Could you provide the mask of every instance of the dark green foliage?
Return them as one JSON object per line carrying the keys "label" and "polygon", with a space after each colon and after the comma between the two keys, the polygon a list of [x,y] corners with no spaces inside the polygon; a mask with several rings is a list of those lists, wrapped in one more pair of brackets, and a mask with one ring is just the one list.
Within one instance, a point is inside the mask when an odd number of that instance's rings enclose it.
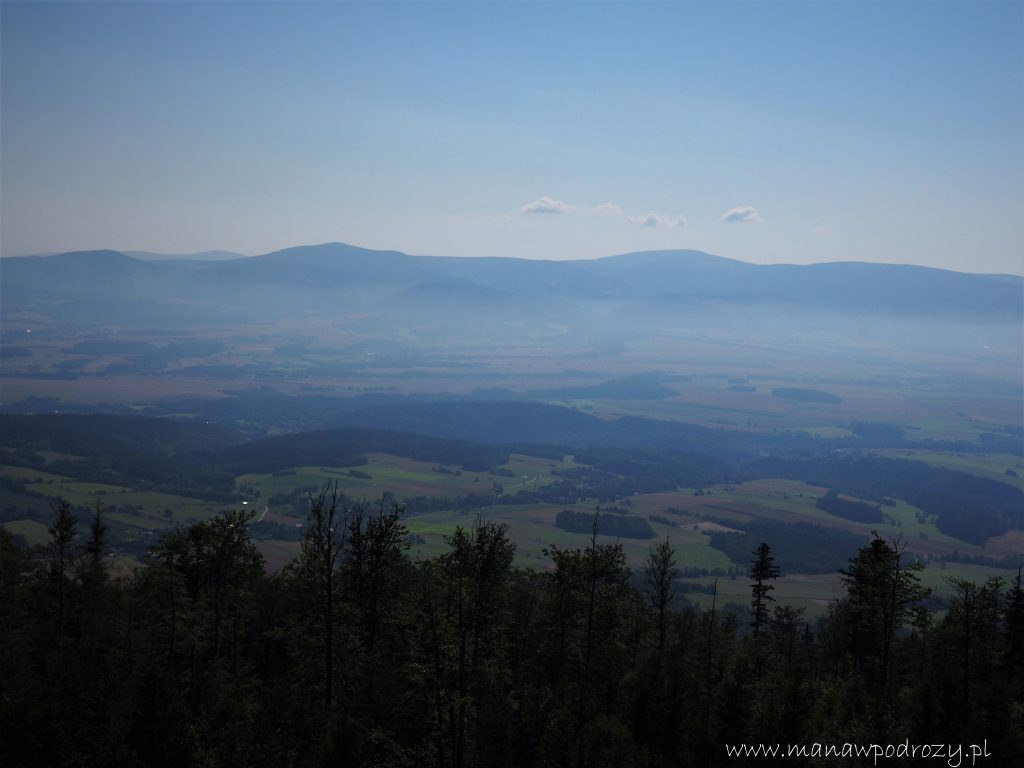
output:
{"label": "dark green foliage", "polygon": [[664,650],[667,627],[667,610],[674,596],[672,583],[678,573],[674,557],[675,551],[667,537],[665,541],[651,547],[643,572],[644,585],[648,600],[656,612],[658,624],[658,651]]}
{"label": "dark green foliage", "polygon": [[829,490],[827,494],[816,501],[817,508],[839,517],[856,522],[869,523],[879,523],[884,521],[885,517],[879,506],[841,498],[834,490]]}
{"label": "dark green foliage", "polygon": [[312,601],[322,641],[324,706],[329,709],[333,702],[334,670],[336,649],[334,641],[335,625],[334,616],[337,609],[339,576],[337,572],[340,556],[346,545],[352,518],[361,514],[361,510],[354,509],[343,496],[339,496],[336,485],[326,485],[316,497],[310,497],[310,510],[297,567],[299,577],[307,591],[306,597]]}
{"label": "dark green foliage", "polygon": [[919,584],[918,572],[924,567],[906,554],[906,544],[900,540],[889,542],[874,534],[872,541],[860,549],[846,570],[842,571],[842,580],[848,595],[846,622],[849,650],[858,669],[862,672],[867,691],[877,704],[872,714],[876,731],[886,715],[892,699],[892,687],[896,654],[894,648],[897,633],[912,618],[914,610],[922,608],[929,591]]}
{"label": "dark green foliage", "polygon": [[[750,552],[766,539],[773,541],[773,555],[780,568],[788,573],[832,573],[842,566],[849,557],[849,552],[860,546],[865,538],[850,532],[826,528],[806,523],[788,524],[762,520],[755,520],[743,525],[746,530],[742,533],[711,532],[710,537],[711,546],[723,552],[734,562],[743,562],[747,560]],[[737,527],[737,523],[728,520],[728,526]]]}
{"label": "dark green foliage", "polygon": [[754,557],[749,573],[752,594],[751,609],[753,616],[752,624],[755,639],[759,636],[761,626],[767,623],[769,614],[768,607],[768,602],[774,602],[774,598],[769,593],[775,589],[770,582],[778,578],[781,573],[780,568],[775,564],[769,544],[762,542],[753,553]]}
{"label": "dark green foliage", "polygon": [[5,766],[422,766],[426,768],[552,766],[732,766],[743,764],[725,756],[725,743],[922,743],[987,741],[992,755],[1015,755],[1024,735],[1021,636],[1024,600],[1019,583],[955,581],[945,613],[935,613],[900,542],[877,538],[853,550],[843,577],[847,593],[813,624],[799,610],[769,600],[775,544],[758,547],[752,566],[755,626],[748,632],[743,610],[672,605],[675,554],[668,540],[655,544],[639,578],[630,573],[620,544],[600,543],[591,515],[590,542],[582,549],[549,548],[544,571],[517,568],[505,526],[482,519],[449,535],[444,554],[416,563],[409,560],[401,509],[385,496],[376,505],[354,504],[329,486],[311,497],[301,557],[276,575],[267,575],[249,533],[250,515],[234,511],[163,536],[147,565],[128,579],[112,580],[101,563],[105,521],[100,507],[82,536],[70,509],[54,506],[51,546],[30,554],[0,529],[0,759]]}
{"label": "dark green foliage", "polygon": [[499,446],[485,446],[458,440],[448,440],[385,430],[352,428],[320,431],[278,436],[255,441],[234,448],[224,453],[221,461],[229,468],[242,468],[246,471],[268,472],[302,465],[358,466],[366,463],[365,453],[383,452],[419,460],[461,465],[469,471],[483,471],[508,461],[509,448]]}
{"label": "dark green foliage", "polygon": [[591,466],[585,471],[567,472],[566,476],[587,478],[587,473],[602,475],[601,482],[597,483],[591,478],[588,484],[595,488],[608,487],[592,495],[618,497],[641,493],[675,490],[679,487],[698,486],[724,481],[736,475],[734,469],[726,462],[706,453],[685,452],[669,449],[657,450],[591,448],[575,451],[574,458],[579,463]]}
{"label": "dark green foliage", "polygon": [[[212,455],[241,438],[238,434],[221,426],[166,419],[146,419],[126,416],[66,415],[0,415],[0,429],[5,446],[15,448],[28,458],[37,450],[51,450],[85,458],[70,462],[59,462],[48,467],[48,471],[86,481],[145,486],[153,490],[183,490],[210,500],[233,500],[234,477],[219,467],[212,466]],[[5,462],[20,463],[16,457],[5,456]]]}
{"label": "dark green foliage", "polygon": [[856,422],[850,425],[851,430],[870,445],[881,447],[896,447],[905,443],[905,429],[899,425],[877,422]]}
{"label": "dark green foliage", "polygon": [[772,391],[772,395],[781,398],[799,402],[834,404],[838,404],[842,402],[841,398],[831,393],[819,390],[800,388],[777,388]]}

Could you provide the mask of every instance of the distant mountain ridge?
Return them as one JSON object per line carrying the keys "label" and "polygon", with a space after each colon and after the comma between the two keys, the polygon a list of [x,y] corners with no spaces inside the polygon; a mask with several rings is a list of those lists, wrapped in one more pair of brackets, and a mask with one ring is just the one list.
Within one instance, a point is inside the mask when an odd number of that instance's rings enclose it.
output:
{"label": "distant mountain ridge", "polygon": [[245,258],[245,254],[221,250],[208,250],[194,253],[180,254],[160,253],[145,251],[122,251],[127,255],[133,258],[151,261],[174,260],[218,261]]}
{"label": "distant mountain ridge", "polygon": [[122,252],[105,250],[0,259],[0,292],[5,320],[22,312],[70,319],[117,314],[111,302],[123,309],[134,303],[144,319],[173,321],[172,306],[196,319],[232,321],[256,308],[268,319],[295,315],[393,311],[399,307],[411,316],[456,313],[462,300],[475,313],[494,305],[504,313],[526,312],[527,318],[558,317],[580,303],[590,308],[603,305],[639,315],[692,310],[708,304],[744,306],[771,305],[794,310],[866,312],[897,315],[956,316],[1018,320],[1024,315],[1024,277],[962,273],[917,266],[846,262],[805,265],[758,265],[689,250],[636,252],[590,260],[550,261],[487,257],[412,256],[396,251],[377,251],[340,243],[292,247],[259,256],[232,258],[220,251],[208,258],[136,258]]}

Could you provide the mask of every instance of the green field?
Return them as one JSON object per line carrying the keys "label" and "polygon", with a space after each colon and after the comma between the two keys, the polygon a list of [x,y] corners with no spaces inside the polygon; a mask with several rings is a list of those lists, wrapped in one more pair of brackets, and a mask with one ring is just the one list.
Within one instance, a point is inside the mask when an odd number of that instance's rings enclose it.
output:
{"label": "green field", "polygon": [[318,489],[328,482],[337,483],[339,491],[356,500],[375,500],[388,490],[399,499],[416,496],[439,497],[452,497],[472,494],[489,496],[494,494],[495,485],[501,485],[503,493],[510,494],[524,488],[531,489],[550,484],[557,479],[554,472],[574,466],[571,456],[558,461],[512,453],[508,462],[500,468],[510,474],[465,471],[457,465],[447,466],[379,453],[370,453],[366,464],[351,468],[313,467],[297,467],[287,473],[249,474],[237,477],[237,485],[254,488],[258,493],[251,500],[261,503],[273,495],[289,493],[297,488]]}
{"label": "green field", "polygon": [[[819,510],[814,504],[827,490],[794,480],[763,479],[702,489],[700,496],[692,489],[634,496],[617,502],[641,517],[661,516],[676,526],[650,521],[658,539],[666,536],[674,543],[680,567],[726,570],[735,564],[711,545],[706,531],[758,518],[790,523],[802,522],[855,532],[867,538],[874,529],[887,538],[902,537],[911,552],[938,557],[957,551],[967,555],[985,554],[984,550],[940,533],[931,521],[919,522],[917,510],[901,501],[882,509],[890,521],[882,524],[855,523]],[[385,454],[369,454],[367,463],[358,467],[298,467],[284,472],[241,475],[235,485],[250,497],[246,505],[269,521],[287,524],[304,516],[304,506],[280,509],[269,502],[272,497],[298,490],[314,493],[329,482],[337,482],[339,490],[350,498],[372,502],[388,490],[400,501],[407,496],[452,497],[469,494],[490,496],[499,483],[507,495],[519,487],[534,488],[557,480],[555,472],[574,465],[570,456],[560,462],[514,453],[500,473],[475,473]],[[39,470],[2,466],[0,473],[48,496],[61,496],[80,508],[90,506],[98,500],[110,509],[109,519],[154,533],[214,514],[229,505],[180,496],[96,483],[78,482]],[[574,504],[486,505],[482,511],[487,519],[508,524],[520,564],[544,568],[549,563],[542,551],[549,546],[586,547],[589,536],[557,529],[552,522],[562,508],[592,513],[595,503]],[[414,557],[428,557],[445,551],[444,538],[458,526],[472,526],[474,512],[449,510],[408,517],[405,523],[416,538],[410,549]],[[643,564],[653,540],[623,539],[622,544],[632,568]],[[292,543],[280,542],[278,549],[265,545],[273,561],[282,561],[285,552],[296,552]],[[991,465],[982,462],[962,462],[960,468],[978,470]],[[1012,549],[1016,542],[1009,533],[1005,547]],[[368,477],[352,477],[353,470]]]}
{"label": "green field", "polygon": [[9,466],[0,466],[0,476],[6,477],[20,482],[35,483],[62,483],[71,482],[72,479],[32,468]]}
{"label": "green field", "polygon": [[1001,577],[1009,584],[1016,576],[1016,570],[995,568],[968,564],[939,562],[926,564],[924,570],[920,572],[921,583],[934,591],[938,595],[947,597],[952,594],[952,590],[947,579],[958,578],[979,583],[990,577]]}
{"label": "green field", "polygon": [[[773,582],[774,590],[771,594],[778,603],[791,605],[804,609],[809,617],[821,615],[829,602],[842,596],[843,592],[839,574],[785,575]],[[688,600],[709,609],[713,600],[720,609],[728,603],[749,606],[751,599],[751,590],[749,582],[745,575],[741,574],[734,577],[706,577],[681,580],[681,585],[689,584],[709,588],[717,583],[717,597],[705,592],[679,592]]]}
{"label": "green field", "polygon": [[[559,511],[566,508],[584,512],[594,512],[593,507],[582,505],[500,505],[483,508],[482,513],[486,520],[508,524],[510,538],[517,546],[517,563],[542,569],[549,567],[549,561],[542,552],[553,544],[563,548],[585,548],[590,540],[590,534],[569,532],[555,527],[554,518]],[[677,560],[680,565],[697,568],[728,568],[731,564],[725,555],[709,546],[707,536],[699,531],[684,527],[675,528],[652,521],[651,525],[657,535],[655,539],[619,539],[598,535],[599,543],[611,543],[617,541],[621,544],[631,567],[638,568],[645,562],[652,544],[667,536],[675,547]],[[413,556],[429,557],[445,551],[444,536],[451,534],[457,526],[470,527],[476,518],[473,514],[456,512],[437,512],[408,518],[406,522],[411,534],[422,537],[426,543],[412,545]]]}
{"label": "green field", "polygon": [[45,545],[51,538],[46,525],[38,521],[25,519],[6,522],[0,525],[14,535],[22,535],[30,546],[36,546]]}
{"label": "green field", "polygon": [[[804,609],[809,617],[819,616],[823,613],[829,601],[842,597],[844,593],[840,573],[830,574],[784,574],[773,583],[774,589],[772,595],[778,603],[787,604]],[[919,572],[920,583],[931,590],[942,601],[953,597],[953,589],[948,580],[952,578],[959,578],[980,583],[993,576],[1003,578],[1008,584],[1017,576],[1014,570],[964,564],[963,563],[926,563],[924,569]],[[752,597],[749,580],[742,574],[735,577],[706,577],[680,580],[677,591],[688,600],[706,608],[711,607],[713,596],[704,592],[684,592],[686,583],[708,588],[717,582],[717,604],[719,608],[730,602],[748,606]]]}
{"label": "green field", "polygon": [[[108,520],[147,531],[169,530],[177,525],[207,518],[230,505],[172,494],[150,491],[141,491],[128,487],[101,483],[83,482],[32,468],[0,466],[0,476],[23,482],[27,491],[42,494],[46,499],[21,495],[10,489],[0,487],[0,503],[33,514],[38,521],[48,518],[51,499],[63,498],[78,508],[92,508],[98,501],[105,508]],[[60,456],[61,460],[67,460],[67,456]]]}
{"label": "green field", "polygon": [[693,490],[637,496],[631,499],[632,509],[648,514],[663,514],[661,510],[672,508],[688,513],[679,521],[694,522],[707,518],[741,523],[754,518],[770,519],[789,524],[801,522],[858,533],[867,538],[874,529],[887,538],[903,537],[912,551],[939,556],[949,554],[956,548],[961,554],[982,555],[987,553],[979,547],[942,534],[931,521],[919,522],[916,508],[899,500],[892,506],[882,506],[882,512],[890,521],[883,523],[859,523],[841,518],[815,507],[815,501],[826,493],[826,489],[791,480],[770,478],[750,481],[740,484],[713,486],[702,491],[704,495],[695,496]]}

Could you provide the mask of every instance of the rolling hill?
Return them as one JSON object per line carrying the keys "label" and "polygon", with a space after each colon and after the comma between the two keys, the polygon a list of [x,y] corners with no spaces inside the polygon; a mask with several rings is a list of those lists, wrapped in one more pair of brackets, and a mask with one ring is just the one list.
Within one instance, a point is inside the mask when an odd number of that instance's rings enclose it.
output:
{"label": "rolling hill", "polygon": [[1024,314],[1024,282],[1020,277],[967,274],[914,266],[861,263],[832,263],[808,265],[755,265],[695,251],[640,252],[590,260],[555,262],[518,259],[412,256],[395,251],[375,251],[338,243],[290,248],[260,256],[211,260],[143,260],[112,250],[0,259],[4,321],[30,317],[47,324],[156,320],[175,315],[159,308],[174,307],[178,315],[233,323],[257,311],[265,319],[295,316],[340,316],[354,312],[385,313],[396,308],[437,313],[440,318],[470,319],[493,303],[500,304],[505,318],[524,321],[570,319],[582,313],[626,308],[639,321],[652,312],[694,313],[709,307],[762,307],[792,311],[865,312],[888,315],[1019,321]]}

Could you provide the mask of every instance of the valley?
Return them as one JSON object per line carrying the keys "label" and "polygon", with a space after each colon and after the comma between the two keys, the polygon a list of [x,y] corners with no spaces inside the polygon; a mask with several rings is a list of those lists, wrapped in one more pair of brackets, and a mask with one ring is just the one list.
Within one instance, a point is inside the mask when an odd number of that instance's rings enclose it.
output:
{"label": "valley", "polygon": [[[706,602],[709,583],[742,594],[751,551],[763,538],[784,564],[779,590],[815,614],[841,593],[837,572],[872,533],[900,540],[939,576],[973,573],[1008,576],[1024,551],[1024,447],[1020,279],[881,265],[756,266],[690,251],[630,254],[591,261],[556,262],[418,257],[325,243],[244,259],[144,261],[110,251],[2,260],[0,507],[3,525],[29,545],[44,543],[51,505],[64,498],[83,511],[98,502],[107,508],[119,568],[138,568],[159,536],[227,509],[250,510],[252,530],[273,571],[297,556],[311,497],[328,484],[370,507],[384,497],[404,505],[412,557],[436,557],[455,528],[472,526],[477,517],[508,525],[519,565],[546,569],[548,547],[585,547],[590,526],[556,527],[558,513],[633,517],[644,538],[618,537],[632,569],[642,565],[653,542],[669,538],[679,553],[682,599]],[[825,495],[870,513],[861,522],[822,508]]]}

